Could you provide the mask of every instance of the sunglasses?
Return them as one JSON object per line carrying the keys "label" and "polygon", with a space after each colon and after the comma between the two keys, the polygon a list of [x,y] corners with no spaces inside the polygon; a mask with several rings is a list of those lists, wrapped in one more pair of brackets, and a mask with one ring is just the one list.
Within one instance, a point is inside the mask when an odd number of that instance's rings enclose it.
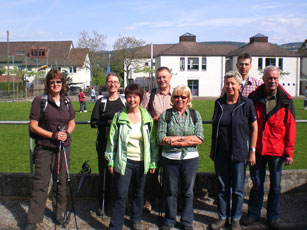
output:
{"label": "sunglasses", "polygon": [[49,81],[50,86],[51,85],[54,85],[55,83],[60,84],[62,84],[62,81],[61,80],[58,80],[54,81]]}
{"label": "sunglasses", "polygon": [[181,98],[183,100],[187,99],[187,96],[177,95],[173,97],[176,99],[177,99]]}
{"label": "sunglasses", "polygon": [[116,81],[109,81],[106,83],[110,85],[113,84],[118,84],[120,82]]}

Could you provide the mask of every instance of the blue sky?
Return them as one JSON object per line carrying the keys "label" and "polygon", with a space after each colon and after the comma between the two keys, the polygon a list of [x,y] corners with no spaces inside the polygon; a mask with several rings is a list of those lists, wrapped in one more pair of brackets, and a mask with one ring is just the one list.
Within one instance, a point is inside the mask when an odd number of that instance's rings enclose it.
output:
{"label": "blue sky", "polygon": [[7,41],[6,31],[10,30],[10,41],[27,41],[72,40],[76,47],[80,32],[85,31],[90,33],[94,30],[106,36],[107,48],[112,50],[112,45],[119,35],[126,36],[132,36],[150,43],[158,44],[177,43],[179,36],[187,32],[196,35],[197,41],[233,41],[248,42],[250,37],[260,32],[269,37],[269,42],[281,44],[291,42],[301,42],[307,39],[307,0],[269,0],[265,1],[251,0],[238,0],[234,1],[226,0],[156,0],[152,1],[140,0],[113,0],[109,1],[97,0],[0,0],[1,5],[0,24],[0,41]]}

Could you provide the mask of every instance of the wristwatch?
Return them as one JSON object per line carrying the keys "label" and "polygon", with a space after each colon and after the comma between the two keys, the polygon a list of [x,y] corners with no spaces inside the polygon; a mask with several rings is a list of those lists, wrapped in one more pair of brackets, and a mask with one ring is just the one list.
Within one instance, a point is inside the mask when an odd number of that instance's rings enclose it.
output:
{"label": "wristwatch", "polygon": [[250,150],[250,151],[255,152],[256,150],[256,149],[251,147]]}
{"label": "wristwatch", "polygon": [[184,136],[181,136],[181,142],[185,141],[184,140]]}

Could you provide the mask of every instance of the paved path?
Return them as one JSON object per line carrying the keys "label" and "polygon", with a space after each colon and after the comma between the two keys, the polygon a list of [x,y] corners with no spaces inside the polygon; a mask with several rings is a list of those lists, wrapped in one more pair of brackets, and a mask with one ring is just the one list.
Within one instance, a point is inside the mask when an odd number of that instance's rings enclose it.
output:
{"label": "paved path", "polygon": [[[295,194],[283,194],[281,198],[280,216],[281,218],[281,229],[292,230],[290,229],[300,230],[307,229],[307,198],[306,194],[302,195]],[[0,230],[7,230],[24,229],[26,222],[26,216],[29,200],[25,199],[0,198]],[[109,217],[102,218],[97,216],[94,211],[96,206],[96,201],[92,199],[90,200],[78,200],[76,204],[77,216],[77,221],[79,229],[107,229],[109,222]],[[195,230],[208,229],[208,225],[215,221],[217,217],[216,208],[216,204],[212,198],[197,198],[194,203],[194,218],[195,220],[193,226]],[[144,230],[152,230],[159,229],[160,223],[159,212],[154,211],[149,214],[144,214],[143,218]],[[46,207],[44,219],[43,223],[38,225],[37,229],[55,229],[52,220],[51,202],[48,200]],[[268,229],[264,219],[266,211],[263,207],[262,217],[261,221],[255,225],[241,228],[244,230],[261,229]],[[71,221],[66,229],[75,229],[74,219],[72,214]],[[124,230],[129,229],[129,223],[128,218],[126,216]],[[247,206],[245,202],[243,209],[244,216],[245,214],[246,216]],[[180,229],[179,225],[173,230]],[[64,229],[58,226],[57,229]]]}

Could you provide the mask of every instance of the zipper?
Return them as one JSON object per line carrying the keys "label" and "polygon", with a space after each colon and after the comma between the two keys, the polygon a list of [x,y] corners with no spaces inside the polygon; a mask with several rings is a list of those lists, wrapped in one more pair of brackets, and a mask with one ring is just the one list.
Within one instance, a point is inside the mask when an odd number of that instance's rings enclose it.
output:
{"label": "zipper", "polygon": [[[231,116],[232,116],[232,121],[233,119],[233,118],[235,110],[237,110],[237,109],[245,104],[245,102],[242,102],[242,103],[233,109]],[[231,155],[231,159],[234,160],[234,157],[232,153]],[[232,131],[233,129],[235,127],[232,127]],[[233,126],[233,121],[232,124]]]}
{"label": "zipper", "polygon": [[223,113],[223,109],[222,105],[218,102],[217,102],[219,105],[221,109],[221,113],[222,112],[217,124],[216,138],[215,143],[215,147],[214,151],[213,156],[215,159],[217,145],[218,133],[220,121],[222,117]]}

